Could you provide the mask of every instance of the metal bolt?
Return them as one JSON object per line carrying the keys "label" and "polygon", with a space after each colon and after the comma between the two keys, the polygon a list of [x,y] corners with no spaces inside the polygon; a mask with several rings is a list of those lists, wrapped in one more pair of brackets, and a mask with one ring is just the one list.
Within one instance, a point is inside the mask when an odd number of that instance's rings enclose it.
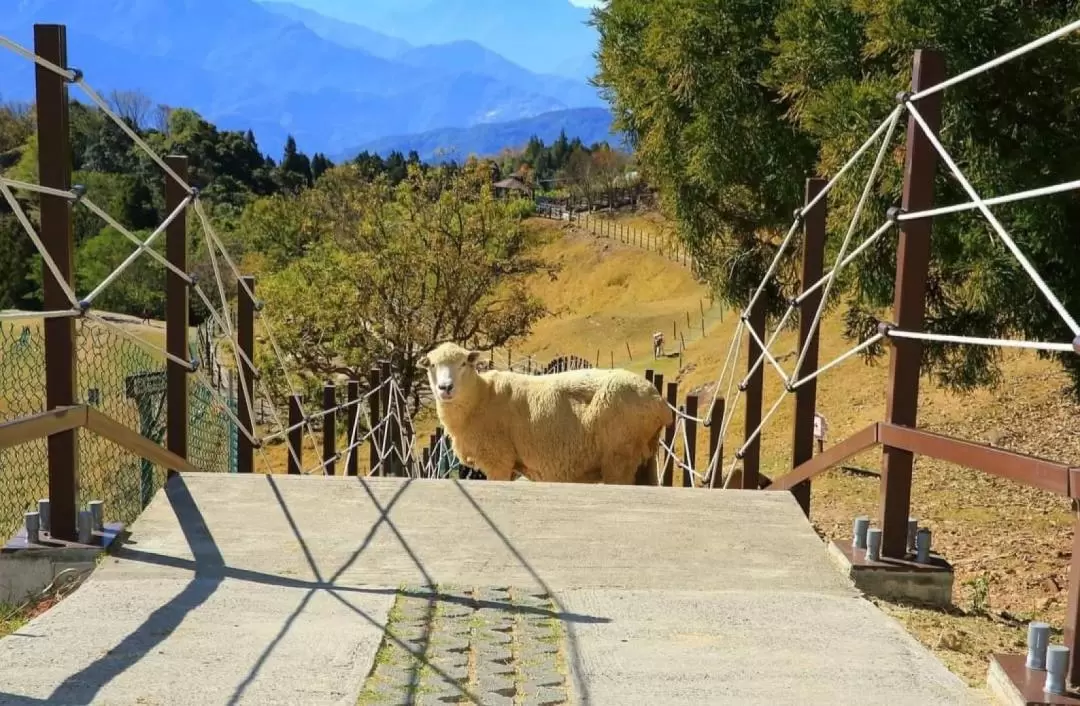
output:
{"label": "metal bolt", "polygon": [[103,509],[104,501],[100,500],[93,500],[88,503],[88,508],[91,514],[93,531],[103,531],[104,527],[103,520]]}
{"label": "metal bolt", "polygon": [[78,517],[78,543],[86,545],[90,544],[91,538],[92,516],[89,510],[80,510]]}
{"label": "metal bolt", "polygon": [[39,534],[39,514],[35,511],[26,512],[24,516],[27,535],[27,542],[30,544],[38,544],[40,539]]}
{"label": "metal bolt", "polygon": [[924,564],[929,563],[931,542],[931,531],[926,527],[918,529],[916,536],[916,548],[917,554],[916,559],[917,563]]}
{"label": "metal bolt", "polygon": [[914,553],[916,549],[916,536],[918,529],[918,523],[917,519],[913,517],[909,517],[908,521],[907,538],[907,551]]}
{"label": "metal bolt", "polygon": [[866,549],[867,545],[867,534],[869,527],[870,520],[868,516],[860,516],[855,518],[854,522],[852,546],[859,549]]}
{"label": "metal bolt", "polygon": [[51,506],[48,498],[39,499],[38,504],[39,526],[41,531],[46,532],[51,532]]}
{"label": "metal bolt", "polygon": [[869,561],[878,561],[880,558],[880,554],[882,531],[880,528],[873,528],[868,530],[866,537],[866,559]]}
{"label": "metal bolt", "polygon": [[1026,664],[1027,669],[1042,670],[1046,668],[1046,656],[1050,633],[1050,626],[1043,622],[1030,622],[1028,630],[1028,646]]}
{"label": "metal bolt", "polygon": [[1046,666],[1047,674],[1044,686],[1044,692],[1054,694],[1063,694],[1065,690],[1065,674],[1068,666],[1069,654],[1069,647],[1062,645],[1049,645],[1046,651]]}

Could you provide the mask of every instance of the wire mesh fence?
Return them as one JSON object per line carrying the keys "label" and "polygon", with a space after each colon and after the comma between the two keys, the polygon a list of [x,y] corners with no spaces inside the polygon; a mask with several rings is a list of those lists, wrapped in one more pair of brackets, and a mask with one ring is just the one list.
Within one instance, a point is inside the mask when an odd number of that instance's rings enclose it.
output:
{"label": "wire mesh fence", "polygon": [[[77,403],[85,404],[160,445],[165,441],[166,368],[164,361],[110,328],[80,320],[76,323]],[[134,520],[164,482],[164,470],[99,436],[79,430],[79,505],[94,499],[105,500],[106,520],[129,523]],[[46,410],[44,333],[40,319],[10,324],[0,322],[0,422],[10,421]],[[48,497],[47,441],[40,439],[0,450],[0,536],[7,538],[22,524],[23,513],[35,507],[38,499]],[[190,403],[190,460],[199,470],[224,472],[231,469],[230,435],[232,423],[200,383],[192,380]],[[160,335],[148,330],[147,336]]]}

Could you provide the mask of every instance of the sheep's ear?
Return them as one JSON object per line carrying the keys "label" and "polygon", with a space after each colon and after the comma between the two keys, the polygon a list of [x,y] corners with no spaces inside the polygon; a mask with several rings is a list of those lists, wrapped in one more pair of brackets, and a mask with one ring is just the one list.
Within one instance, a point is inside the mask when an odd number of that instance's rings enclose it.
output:
{"label": "sheep's ear", "polygon": [[477,351],[470,351],[467,356],[467,360],[469,364],[475,367],[480,358],[480,353]]}
{"label": "sheep's ear", "polygon": [[416,365],[420,368],[426,370],[430,365],[429,358],[425,355],[417,360]]}

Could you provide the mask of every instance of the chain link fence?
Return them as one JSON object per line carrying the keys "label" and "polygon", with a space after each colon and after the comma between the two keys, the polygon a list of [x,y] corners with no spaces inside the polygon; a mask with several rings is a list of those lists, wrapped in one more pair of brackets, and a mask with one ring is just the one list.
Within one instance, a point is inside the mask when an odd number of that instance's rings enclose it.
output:
{"label": "chain link fence", "polygon": [[[165,362],[111,328],[81,320],[76,322],[77,400],[159,444],[165,443]],[[106,520],[132,523],[164,482],[165,470],[82,428],[78,431],[79,454],[79,506],[93,499],[105,500]],[[0,422],[10,421],[46,410],[45,384],[45,347],[42,321],[30,319],[12,324],[0,322]],[[0,450],[0,542],[13,535],[22,523],[23,513],[36,507],[37,500],[48,496],[47,441],[42,439]],[[233,426],[210,389],[200,381],[192,379],[190,403],[189,459],[199,470],[225,472],[234,469]],[[164,336],[146,328],[137,335]]]}

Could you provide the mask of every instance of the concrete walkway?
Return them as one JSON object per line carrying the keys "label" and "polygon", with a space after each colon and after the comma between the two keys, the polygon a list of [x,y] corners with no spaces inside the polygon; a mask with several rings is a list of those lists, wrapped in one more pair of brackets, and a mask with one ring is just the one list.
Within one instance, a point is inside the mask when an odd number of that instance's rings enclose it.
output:
{"label": "concrete walkway", "polygon": [[341,479],[193,474],[173,479],[134,525],[130,541],[71,596],[0,644],[0,704],[99,704],[122,705],[483,703],[488,704],[832,704],[957,704],[982,702],[894,622],[860,597],[830,564],[822,545],[788,494],[552,484]]}

